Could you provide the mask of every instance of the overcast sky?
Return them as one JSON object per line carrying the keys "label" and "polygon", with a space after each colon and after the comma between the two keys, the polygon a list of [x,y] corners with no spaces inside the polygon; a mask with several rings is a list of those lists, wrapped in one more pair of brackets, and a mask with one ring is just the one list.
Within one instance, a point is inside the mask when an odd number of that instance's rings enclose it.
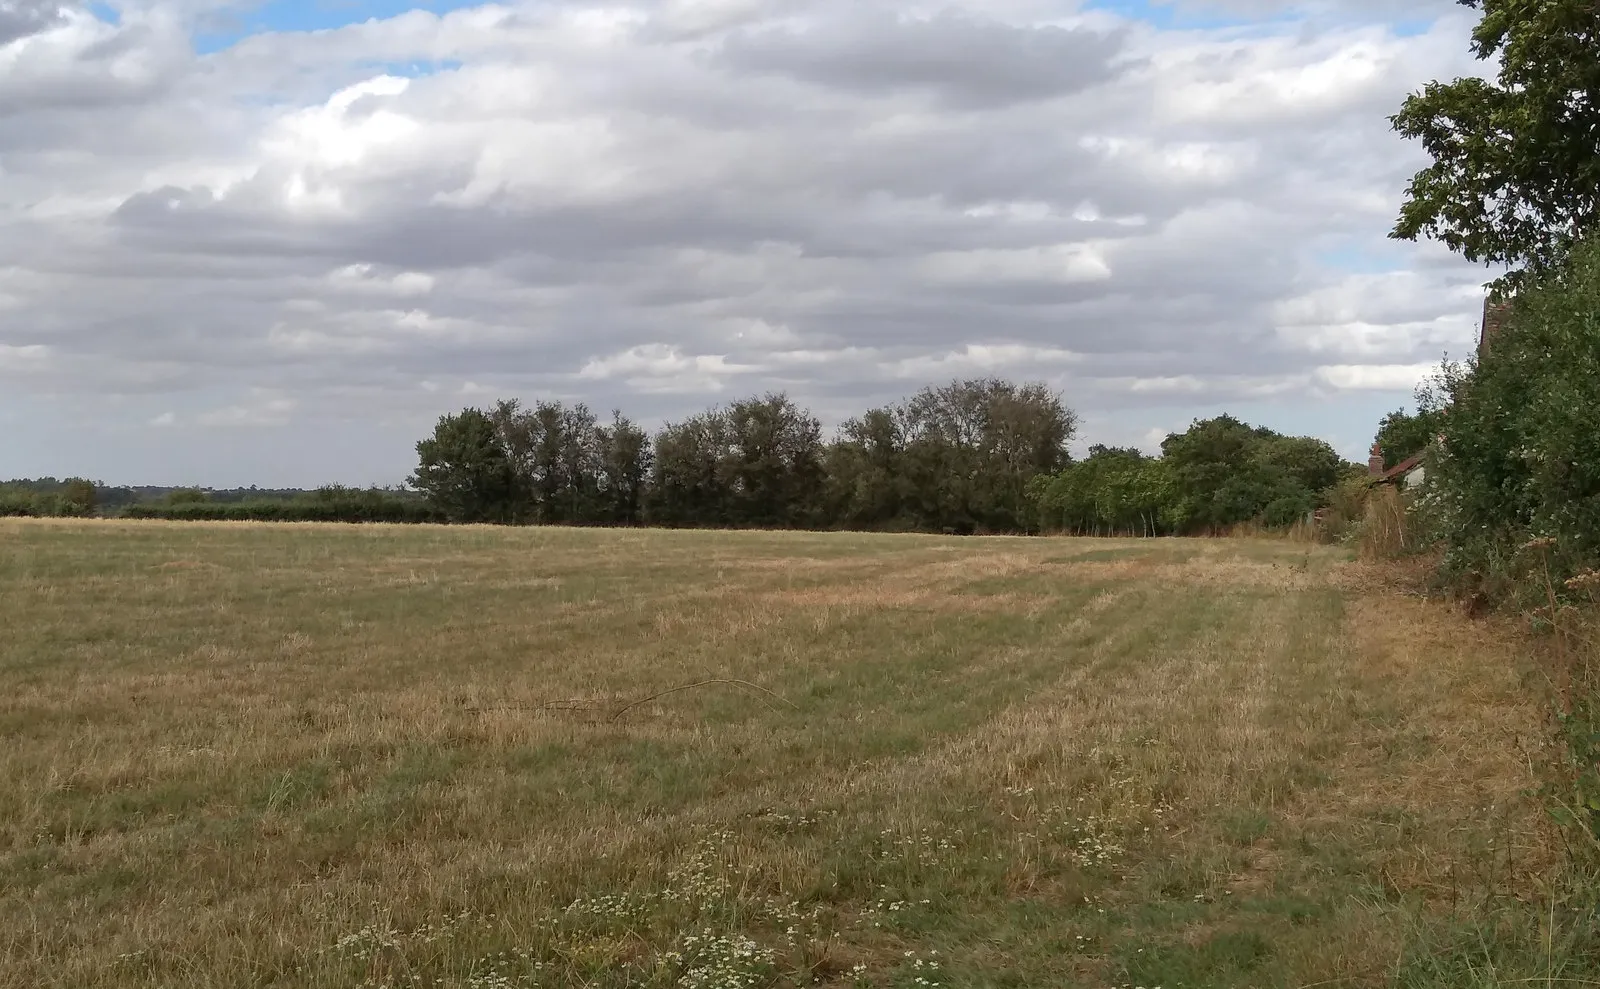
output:
{"label": "overcast sky", "polygon": [[1290,432],[1317,434],[1360,461],[1381,414],[1404,403],[1430,364],[1471,350],[1487,272],[1433,247],[1386,240],[1420,151],[1391,134],[1385,117],[1426,81],[1482,72],[1466,49],[1474,12],[1447,0],[550,0],[479,6],[388,0],[133,0],[86,4],[0,0],[0,476],[83,474],[110,482],[293,485],[400,482],[414,465],[414,445],[440,414],[501,397],[577,399],[654,424],[745,395],[782,389],[832,423],[951,377],[991,374],[1051,383],[1084,418],[1080,441],[1157,446],[1164,433],[1223,410]]}

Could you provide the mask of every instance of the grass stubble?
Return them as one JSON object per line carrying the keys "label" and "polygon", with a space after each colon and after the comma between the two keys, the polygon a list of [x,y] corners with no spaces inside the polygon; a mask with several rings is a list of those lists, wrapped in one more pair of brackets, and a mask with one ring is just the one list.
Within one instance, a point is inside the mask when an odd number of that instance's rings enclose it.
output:
{"label": "grass stubble", "polygon": [[809,534],[0,521],[0,985],[24,987],[735,987],[1575,985],[1596,977],[1544,917],[1562,871],[1556,838],[1531,793],[1547,735],[1513,638],[1361,576],[1337,550],[1261,540],[1137,541]]}

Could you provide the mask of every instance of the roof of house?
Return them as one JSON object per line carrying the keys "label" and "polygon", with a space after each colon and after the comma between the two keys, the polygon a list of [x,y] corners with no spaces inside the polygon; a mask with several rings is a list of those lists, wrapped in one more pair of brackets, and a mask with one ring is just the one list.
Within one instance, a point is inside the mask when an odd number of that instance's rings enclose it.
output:
{"label": "roof of house", "polygon": [[1426,447],[1370,480],[1369,486],[1374,486],[1386,483],[1393,483],[1421,464],[1427,452]]}

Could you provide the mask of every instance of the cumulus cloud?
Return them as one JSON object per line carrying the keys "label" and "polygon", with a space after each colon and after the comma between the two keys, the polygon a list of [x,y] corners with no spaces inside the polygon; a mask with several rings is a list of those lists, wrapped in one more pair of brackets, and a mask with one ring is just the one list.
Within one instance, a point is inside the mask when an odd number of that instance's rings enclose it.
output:
{"label": "cumulus cloud", "polygon": [[[192,48],[208,2],[129,0],[112,20],[76,4],[0,1],[0,377],[0,415],[20,410],[64,433],[47,447],[94,463],[40,462],[35,471],[161,474],[205,467],[212,436],[239,430],[237,481],[283,481],[247,475],[249,449],[294,449],[306,464],[293,480],[397,480],[410,468],[411,442],[442,412],[493,395],[579,399],[658,422],[748,392],[781,387],[833,420],[957,374],[992,373],[1050,381],[1093,422],[1131,440],[1241,402],[1267,416],[1345,394],[1397,405],[1428,361],[1470,347],[1485,273],[1432,248],[1385,241],[1417,153],[1389,134],[1384,116],[1426,80],[1474,71],[1464,20],[1445,3],[1237,3],[1222,11],[1257,25],[1143,21],[1061,0],[950,3],[739,0],[513,2],[372,19],[318,32],[262,31],[208,54]],[[126,431],[160,423],[208,427],[181,446],[131,446]],[[1330,407],[1323,431],[1357,454],[1372,426]],[[1215,15],[1221,8],[1181,0],[1174,12]]]}

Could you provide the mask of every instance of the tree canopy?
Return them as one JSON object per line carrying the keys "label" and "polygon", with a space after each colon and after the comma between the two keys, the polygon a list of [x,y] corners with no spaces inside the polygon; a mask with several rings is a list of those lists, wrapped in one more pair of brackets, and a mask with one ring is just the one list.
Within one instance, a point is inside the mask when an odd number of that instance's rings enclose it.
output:
{"label": "tree canopy", "polygon": [[1553,271],[1600,216],[1600,5],[1591,0],[1458,0],[1484,12],[1473,34],[1472,51],[1480,60],[1499,59],[1497,80],[1469,77],[1445,83],[1435,81],[1409,97],[1390,121],[1397,133],[1420,142],[1434,162],[1414,175],[1392,236],[1399,239],[1434,238],[1471,261],[1507,266],[1508,274],[1492,283],[1498,296],[1515,290],[1537,273]]}

